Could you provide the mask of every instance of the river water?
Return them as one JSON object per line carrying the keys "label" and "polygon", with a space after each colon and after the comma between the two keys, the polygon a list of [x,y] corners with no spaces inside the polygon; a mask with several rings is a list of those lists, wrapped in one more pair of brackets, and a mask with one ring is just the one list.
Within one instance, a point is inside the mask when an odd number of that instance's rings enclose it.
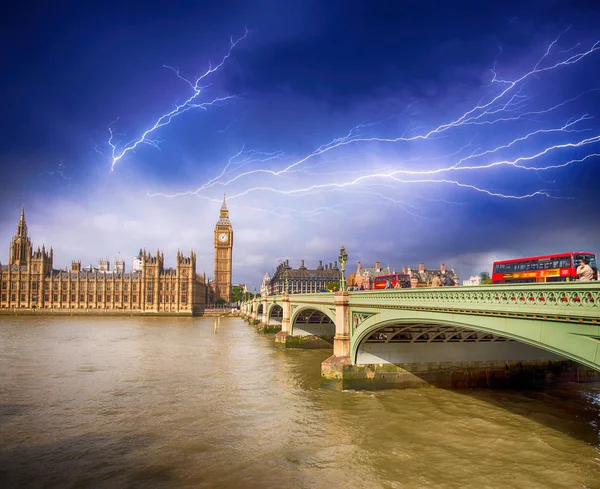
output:
{"label": "river water", "polygon": [[272,335],[261,335],[238,318],[225,318],[215,335],[212,318],[140,318],[0,317],[0,487],[121,488],[135,487],[244,488],[555,488],[600,488],[600,384],[540,391],[451,391],[436,389],[337,392],[319,389],[320,363],[332,353],[324,350],[287,350],[275,344]]}

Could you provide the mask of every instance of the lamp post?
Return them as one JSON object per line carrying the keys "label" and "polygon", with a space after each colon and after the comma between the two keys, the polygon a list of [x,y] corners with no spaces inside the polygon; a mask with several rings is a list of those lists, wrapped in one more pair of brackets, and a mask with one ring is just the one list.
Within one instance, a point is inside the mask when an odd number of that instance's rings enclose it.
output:
{"label": "lamp post", "polygon": [[340,291],[345,291],[347,290],[345,277],[345,263],[347,262],[348,256],[345,248],[342,244],[338,258],[339,263],[340,261],[341,269]]}
{"label": "lamp post", "polygon": [[284,273],[285,279],[285,294],[289,294],[288,283],[288,272],[287,267]]}

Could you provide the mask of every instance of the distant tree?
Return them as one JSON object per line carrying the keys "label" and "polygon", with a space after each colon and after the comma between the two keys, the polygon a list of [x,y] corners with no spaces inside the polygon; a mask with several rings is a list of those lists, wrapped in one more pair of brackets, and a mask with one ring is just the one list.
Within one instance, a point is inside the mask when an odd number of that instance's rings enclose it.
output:
{"label": "distant tree", "polygon": [[485,281],[490,279],[489,273],[487,270],[479,273],[478,275],[480,278],[482,283]]}
{"label": "distant tree", "polygon": [[226,304],[226,300],[224,298],[220,298],[216,301],[216,304],[221,305],[222,305]]}
{"label": "distant tree", "polygon": [[339,290],[339,281],[336,282],[330,282],[326,283],[325,287],[328,291],[333,292],[335,288]]}
{"label": "distant tree", "polygon": [[489,277],[488,279],[482,281],[481,284],[481,285],[485,285],[492,284],[492,281]]}
{"label": "distant tree", "polygon": [[233,286],[232,289],[231,301],[234,302],[239,302],[243,300],[244,291],[244,287],[240,286]]}

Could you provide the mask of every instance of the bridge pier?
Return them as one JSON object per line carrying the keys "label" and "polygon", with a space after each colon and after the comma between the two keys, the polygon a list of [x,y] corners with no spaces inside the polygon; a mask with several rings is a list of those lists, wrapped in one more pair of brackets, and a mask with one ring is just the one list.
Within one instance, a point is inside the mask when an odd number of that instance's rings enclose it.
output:
{"label": "bridge pier", "polygon": [[350,311],[349,300],[347,291],[343,291],[335,294],[334,299],[336,314],[335,325],[334,348],[333,355],[322,362],[321,369],[321,373],[322,383],[326,386],[334,388],[339,390],[344,388],[343,381],[345,372],[348,368],[352,368],[352,364],[350,356]]}
{"label": "bridge pier", "polygon": [[262,314],[261,319],[257,326],[257,332],[262,333],[278,333],[282,328],[277,324],[272,322],[269,317],[268,300],[266,296],[262,298]]}
{"label": "bridge pier", "polygon": [[286,344],[288,336],[290,336],[291,329],[290,328],[290,321],[291,311],[289,295],[284,293],[282,301],[282,307],[283,311],[282,318],[281,331],[276,334],[275,340],[277,343],[281,343]]}

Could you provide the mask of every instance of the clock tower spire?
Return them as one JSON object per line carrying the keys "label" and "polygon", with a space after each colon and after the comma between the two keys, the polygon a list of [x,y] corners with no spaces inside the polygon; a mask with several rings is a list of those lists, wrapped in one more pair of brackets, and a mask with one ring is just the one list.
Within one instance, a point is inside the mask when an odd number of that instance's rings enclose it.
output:
{"label": "clock tower spire", "polygon": [[215,227],[214,234],[214,284],[215,300],[223,299],[227,302],[231,302],[232,274],[232,262],[233,232],[228,209],[226,203],[226,197],[224,194],[224,199],[220,211],[220,216]]}

